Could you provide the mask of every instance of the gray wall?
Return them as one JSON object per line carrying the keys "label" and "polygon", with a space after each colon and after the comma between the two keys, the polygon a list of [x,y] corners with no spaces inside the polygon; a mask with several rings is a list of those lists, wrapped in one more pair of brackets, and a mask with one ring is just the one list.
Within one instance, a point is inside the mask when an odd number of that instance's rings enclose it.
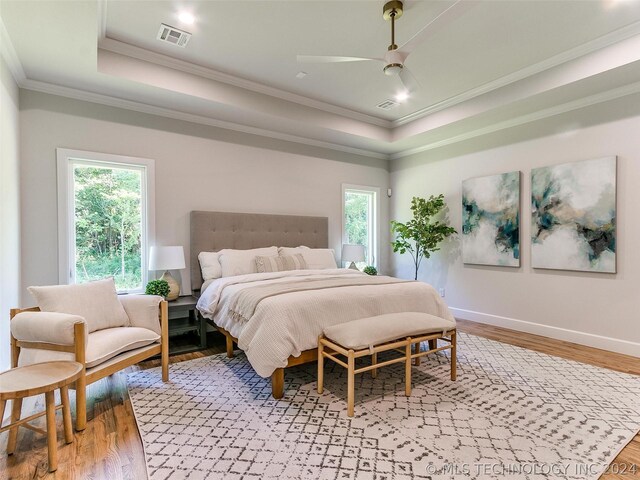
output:
{"label": "gray wall", "polygon": [[20,219],[19,196],[19,119],[18,103],[19,93],[17,84],[13,78],[3,58],[0,56],[0,74],[1,78],[0,99],[0,371],[9,368],[10,364],[9,309],[19,306],[20,262]]}
{"label": "gray wall", "polygon": [[[329,216],[330,247],[341,249],[341,183],[377,186],[385,193],[389,178],[386,161],[269,139],[36,92],[20,90],[22,217],[22,271],[23,305],[33,302],[25,289],[30,285],[58,283],[57,235],[56,148],[61,147],[155,159],[156,176],[156,243],[160,245],[183,245],[188,259],[189,233],[189,211],[206,210]],[[381,245],[388,244],[388,199],[385,194],[381,199]],[[183,291],[190,291],[188,268],[182,272]],[[389,251],[382,248],[381,269],[386,271]]]}
{"label": "gray wall", "polygon": [[[391,183],[394,190],[390,218],[405,221],[410,216],[409,205],[411,197],[445,193],[451,223],[459,232],[461,227],[461,183],[464,179],[516,170],[522,171],[521,268],[468,266],[462,264],[459,240],[448,242],[443,249],[422,266],[420,278],[439,288],[445,288],[446,299],[457,317],[500,325],[511,328],[633,354],[640,356],[640,325],[638,319],[640,308],[640,251],[637,247],[640,231],[636,206],[640,204],[640,111],[640,97],[636,96],[573,113],[450,147],[414,155],[391,163]],[[581,273],[532,269],[530,263],[530,175],[532,168],[611,155],[618,155],[618,273],[614,275]],[[408,257],[394,256],[392,260],[393,269],[398,275],[409,277],[414,273]]]}

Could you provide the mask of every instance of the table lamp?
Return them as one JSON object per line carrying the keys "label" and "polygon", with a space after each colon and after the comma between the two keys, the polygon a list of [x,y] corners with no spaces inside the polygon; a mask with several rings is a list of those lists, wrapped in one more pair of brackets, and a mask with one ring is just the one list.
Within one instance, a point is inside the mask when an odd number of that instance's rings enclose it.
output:
{"label": "table lamp", "polygon": [[180,288],[177,282],[171,275],[169,270],[179,270],[185,268],[184,250],[182,246],[152,246],[150,249],[149,266],[149,270],[155,271],[166,270],[161,278],[168,282],[170,290],[166,300],[172,301],[178,298],[180,292]]}
{"label": "table lamp", "polygon": [[365,248],[363,245],[347,244],[343,244],[342,249],[342,254],[341,258],[343,262],[351,262],[348,268],[351,269],[358,270],[357,265],[356,267],[355,262],[365,262]]}

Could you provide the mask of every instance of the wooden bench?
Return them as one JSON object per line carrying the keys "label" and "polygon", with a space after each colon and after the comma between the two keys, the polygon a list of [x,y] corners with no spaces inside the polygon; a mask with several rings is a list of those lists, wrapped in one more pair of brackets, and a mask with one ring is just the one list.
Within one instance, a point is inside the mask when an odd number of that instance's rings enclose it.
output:
{"label": "wooden bench", "polygon": [[[324,383],[324,358],[330,359],[348,370],[347,402],[348,406],[347,413],[350,417],[354,415],[355,383],[354,378],[356,374],[371,371],[372,377],[376,377],[378,368],[400,362],[405,362],[405,396],[411,396],[411,368],[413,358],[418,365],[420,357],[443,350],[451,349],[451,380],[456,380],[456,325],[454,321],[419,312],[403,312],[360,319],[332,326],[325,329],[318,342],[318,393],[322,394]],[[400,351],[403,356],[378,363],[377,359],[378,353],[392,350]],[[355,359],[371,355],[371,365],[355,369]],[[420,343],[429,341],[429,350],[420,351]],[[438,348],[437,340],[443,340],[447,344]],[[338,358],[338,354],[346,357],[346,362]],[[415,353],[411,352],[415,344]]]}

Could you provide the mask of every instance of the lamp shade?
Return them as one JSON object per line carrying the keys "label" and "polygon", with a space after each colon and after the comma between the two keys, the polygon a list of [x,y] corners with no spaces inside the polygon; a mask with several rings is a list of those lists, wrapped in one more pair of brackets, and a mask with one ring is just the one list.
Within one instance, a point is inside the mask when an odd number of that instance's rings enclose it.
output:
{"label": "lamp shade", "polygon": [[149,266],[149,270],[173,270],[184,269],[185,267],[184,251],[182,246],[152,246],[150,249]]}
{"label": "lamp shade", "polygon": [[365,247],[362,245],[347,244],[343,244],[342,249],[342,262],[365,262]]}

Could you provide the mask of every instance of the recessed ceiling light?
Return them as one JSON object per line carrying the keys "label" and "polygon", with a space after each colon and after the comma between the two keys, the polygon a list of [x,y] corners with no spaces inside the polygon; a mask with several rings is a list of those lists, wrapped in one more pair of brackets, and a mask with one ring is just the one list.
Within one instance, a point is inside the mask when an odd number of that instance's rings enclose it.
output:
{"label": "recessed ceiling light", "polygon": [[395,98],[398,102],[402,102],[406,101],[409,97],[409,93],[405,91],[403,91],[396,94]]}
{"label": "recessed ceiling light", "polygon": [[194,15],[189,12],[184,11],[180,13],[179,12],[178,18],[182,23],[191,25],[195,22],[195,18]]}

